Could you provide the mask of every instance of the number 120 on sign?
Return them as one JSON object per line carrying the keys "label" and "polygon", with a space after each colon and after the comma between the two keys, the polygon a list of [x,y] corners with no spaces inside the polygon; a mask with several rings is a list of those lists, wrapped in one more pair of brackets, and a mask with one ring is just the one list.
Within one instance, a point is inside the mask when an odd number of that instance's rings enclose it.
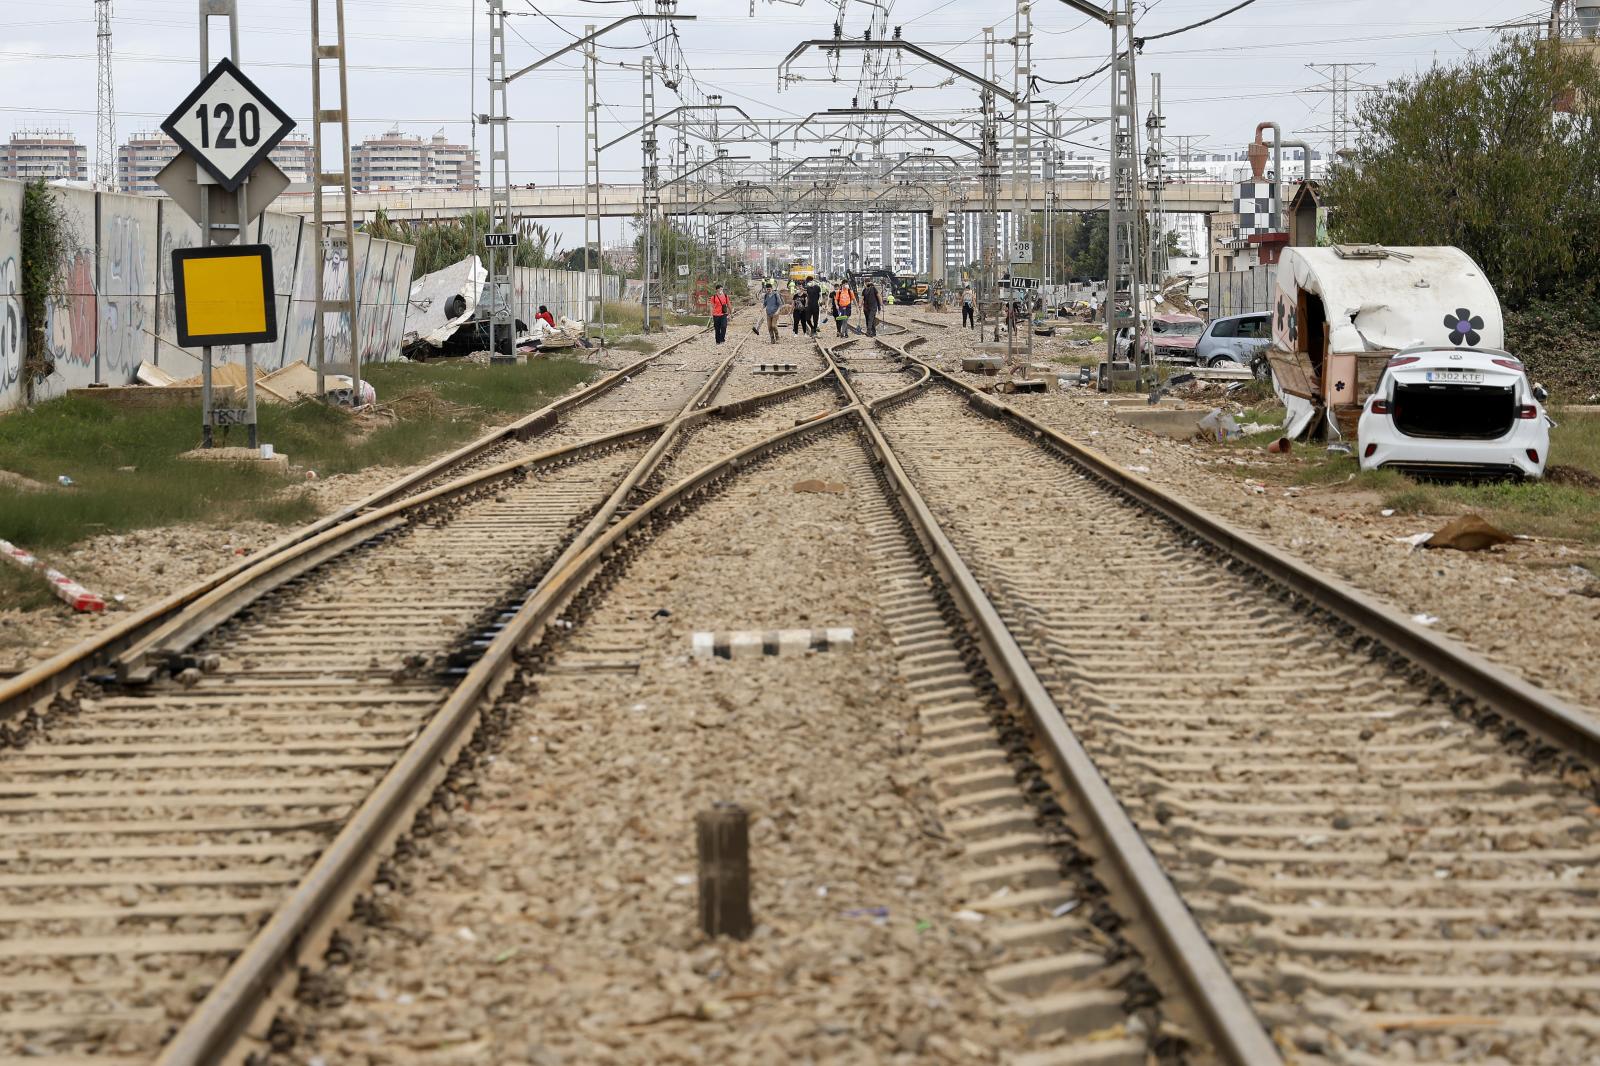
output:
{"label": "number 120 on sign", "polygon": [[278,143],[294,128],[294,121],[253,84],[230,59],[221,60],[162,125],[162,129],[220,185],[229,192],[235,191]]}

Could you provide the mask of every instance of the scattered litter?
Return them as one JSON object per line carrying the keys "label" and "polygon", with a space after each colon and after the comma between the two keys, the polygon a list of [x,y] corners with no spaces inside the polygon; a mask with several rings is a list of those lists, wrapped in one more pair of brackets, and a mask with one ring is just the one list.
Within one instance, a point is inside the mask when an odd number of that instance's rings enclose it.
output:
{"label": "scattered litter", "polygon": [[1426,613],[1419,613],[1412,616],[1411,620],[1418,624],[1426,626],[1431,626],[1435,624],[1440,620],[1439,617]]}
{"label": "scattered litter", "polygon": [[874,906],[862,908],[856,908],[844,911],[844,918],[872,918],[875,924],[883,924],[889,918],[889,908],[885,906]]}
{"label": "scattered litter", "polygon": [[1396,514],[1396,510],[1393,508],[1386,508],[1381,510],[1380,514],[1384,517],[1391,517]]}
{"label": "scattered litter", "polygon": [[1282,423],[1245,423],[1240,426],[1243,433],[1247,435],[1253,435],[1279,429],[1282,427]]}
{"label": "scattered litter", "polygon": [[1475,551],[1488,550],[1496,545],[1510,543],[1513,539],[1510,535],[1490,524],[1479,515],[1469,514],[1454,519],[1435,532],[1422,546],[1432,549],[1446,548],[1464,551]]}
{"label": "scattered litter", "polygon": [[817,887],[816,894],[819,898],[825,898],[828,894],[828,886],[822,885]]}
{"label": "scattered litter", "polygon": [[631,711],[635,713],[640,713],[647,710],[647,704],[641,702],[633,704],[630,708]]}
{"label": "scattered litter", "polygon": [[664,608],[656,610],[652,616],[652,620],[663,619],[671,617],[671,610]]}
{"label": "scattered litter", "polygon": [[843,483],[832,482],[816,479],[807,479],[796,483],[792,490],[798,493],[819,493],[842,494],[848,491]]}
{"label": "scattered litter", "polygon": [[318,476],[315,470],[308,469],[306,472],[306,480],[317,480]]}
{"label": "scattered litter", "polygon": [[1244,483],[1245,488],[1252,493],[1260,495],[1265,495],[1267,490],[1264,483],[1252,480],[1246,480]]}
{"label": "scattered litter", "polygon": [[954,917],[958,920],[971,923],[980,923],[984,921],[984,915],[978,912],[966,908],[955,913]]}
{"label": "scattered litter", "polygon": [[74,480],[70,477],[66,475],[59,475],[57,479],[58,483],[59,484],[64,487],[70,487],[75,484]]}
{"label": "scattered litter", "polygon": [[1200,419],[1198,425],[1200,430],[1219,441],[1237,440],[1242,438],[1243,431],[1232,415],[1224,412],[1219,408],[1213,408],[1209,413]]}
{"label": "scattered litter", "polygon": [[681,887],[686,887],[695,883],[696,879],[693,875],[682,874],[674,876],[673,880],[675,884]]}
{"label": "scattered litter", "polygon": [[1291,449],[1291,440],[1287,437],[1279,437],[1269,444],[1267,451],[1272,454],[1287,454]]}
{"label": "scattered litter", "polygon": [[1429,532],[1425,532],[1407,536],[1394,538],[1397,542],[1406,543],[1414,549],[1425,544],[1434,535]]}
{"label": "scattered litter", "polygon": [[1052,910],[1052,917],[1059,918],[1066,916],[1081,906],[1082,901],[1074,899],[1061,904]]}
{"label": "scattered litter", "polygon": [[1330,455],[1348,456],[1353,455],[1353,449],[1348,443],[1337,442],[1327,446],[1326,453]]}
{"label": "scattered litter", "polygon": [[1132,465],[1126,468],[1132,472],[1148,474],[1152,472],[1150,467],[1142,465]]}
{"label": "scattered litter", "polygon": [[56,596],[79,612],[99,612],[105,610],[105,599],[50,567],[31,553],[0,538],[0,556],[18,568],[36,572],[43,576]]}
{"label": "scattered litter", "polygon": [[474,942],[478,939],[471,929],[466,927],[461,927],[456,930],[455,934],[457,938],[466,942]]}
{"label": "scattered litter", "polygon": [[512,947],[504,950],[496,955],[491,962],[496,965],[502,964],[517,955],[520,949],[516,947]]}

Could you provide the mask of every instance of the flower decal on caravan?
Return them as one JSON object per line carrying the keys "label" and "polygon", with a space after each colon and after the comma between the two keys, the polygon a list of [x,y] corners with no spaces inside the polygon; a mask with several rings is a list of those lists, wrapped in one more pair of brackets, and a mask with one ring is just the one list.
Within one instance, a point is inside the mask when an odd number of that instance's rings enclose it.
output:
{"label": "flower decal on caravan", "polygon": [[1477,331],[1482,329],[1485,323],[1483,318],[1464,308],[1458,308],[1454,315],[1448,314],[1444,316],[1443,323],[1450,331],[1449,339],[1451,344],[1458,346],[1465,344],[1469,346],[1476,346],[1482,338]]}

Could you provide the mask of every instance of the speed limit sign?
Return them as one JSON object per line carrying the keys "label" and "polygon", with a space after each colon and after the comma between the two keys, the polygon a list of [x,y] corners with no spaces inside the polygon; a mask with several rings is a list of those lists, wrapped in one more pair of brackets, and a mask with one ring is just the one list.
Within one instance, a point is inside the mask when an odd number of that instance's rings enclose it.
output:
{"label": "speed limit sign", "polygon": [[222,59],[160,127],[224,189],[233,193],[249,176],[251,172],[294,127],[294,120],[254,85],[230,59]]}

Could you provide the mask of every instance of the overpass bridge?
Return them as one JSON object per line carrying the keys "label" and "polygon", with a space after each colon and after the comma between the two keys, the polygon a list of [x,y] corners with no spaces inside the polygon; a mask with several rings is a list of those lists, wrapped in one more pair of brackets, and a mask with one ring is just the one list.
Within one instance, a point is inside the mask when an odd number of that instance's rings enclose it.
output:
{"label": "overpass bridge", "polygon": [[[982,188],[975,180],[956,183],[932,181],[893,182],[869,178],[859,181],[749,181],[662,188],[661,204],[664,214],[737,215],[753,214],[800,215],[815,213],[930,213],[938,223],[951,214],[983,210]],[[421,189],[356,193],[351,204],[357,224],[371,220],[381,209],[390,220],[414,222],[462,217],[476,208],[488,210],[488,190]],[[584,185],[512,189],[510,210],[514,216],[529,220],[579,218],[587,216]],[[1110,192],[1106,181],[1033,181],[1031,201],[1035,210],[1043,210],[1047,186],[1051,188],[1053,210],[1086,212],[1105,210]],[[1232,211],[1232,185],[1222,182],[1177,182],[1164,189],[1164,209],[1170,213],[1209,214]],[[645,202],[643,184],[604,184],[600,186],[599,213],[604,218],[629,218],[641,213]],[[275,209],[310,216],[313,212],[313,192],[283,194],[274,204]],[[1002,212],[1022,209],[1024,183],[1001,180],[997,205]],[[324,203],[325,218],[342,215],[342,202]]]}

